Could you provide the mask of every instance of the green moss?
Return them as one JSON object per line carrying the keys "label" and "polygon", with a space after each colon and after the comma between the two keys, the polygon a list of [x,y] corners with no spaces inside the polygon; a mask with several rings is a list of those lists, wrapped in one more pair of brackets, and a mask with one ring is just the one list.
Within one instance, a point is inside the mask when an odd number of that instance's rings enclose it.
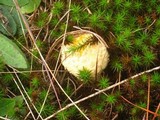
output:
{"label": "green moss", "polygon": [[99,27],[100,23],[101,19],[100,21],[101,15],[97,13],[92,13],[94,14],[90,15],[89,20],[89,22],[92,27]]}
{"label": "green moss", "polygon": [[124,9],[131,9],[132,7],[132,3],[133,5],[132,1],[127,0],[123,3]]}
{"label": "green moss", "polygon": [[47,94],[47,90],[43,89],[43,91],[42,89],[39,95],[40,100],[44,100]]}
{"label": "green moss", "polygon": [[80,13],[81,11],[82,13],[82,9],[81,6],[77,4],[78,5],[74,4],[71,4],[71,14],[75,15],[79,15]]}
{"label": "green moss", "polygon": [[120,8],[122,6],[123,0],[114,0],[114,4],[116,8]]}
{"label": "green moss", "polygon": [[147,106],[145,102],[140,101],[137,105],[143,108],[146,108]]}
{"label": "green moss", "polygon": [[148,2],[150,6],[155,7],[157,5],[158,1],[156,0],[147,0],[147,2]]}
{"label": "green moss", "polygon": [[158,20],[160,19],[156,20],[155,26],[156,28],[160,28],[160,20]]}
{"label": "green moss", "polygon": [[[56,109],[54,105],[51,105],[49,102],[47,105],[46,103],[43,107],[41,114],[43,117],[46,117],[52,114],[53,114],[53,113],[55,110]],[[40,111],[42,106],[42,103],[38,102],[36,104],[37,109]]]}
{"label": "green moss", "polygon": [[99,7],[105,9],[109,4],[110,3],[106,2],[106,0],[99,0],[98,5],[99,3]]}
{"label": "green moss", "polygon": [[58,18],[55,18],[51,19],[50,25],[51,24],[54,28],[56,26],[59,21],[59,19]]}
{"label": "green moss", "polygon": [[115,60],[111,63],[111,65],[112,69],[117,72],[121,72],[123,69],[123,64],[117,59]]}
{"label": "green moss", "polygon": [[147,82],[148,80],[148,76],[145,74],[141,76],[142,83],[143,82]]}
{"label": "green moss", "polygon": [[134,49],[137,50],[141,50],[143,45],[144,45],[144,43],[142,39],[138,38],[136,39],[135,37],[134,42]]}
{"label": "green moss", "polygon": [[126,11],[121,11],[116,14],[114,20],[115,18],[115,23],[120,24],[124,23],[124,22],[126,19]]}
{"label": "green moss", "polygon": [[38,88],[40,84],[40,82],[38,78],[34,77],[31,82],[31,83],[34,88]]}
{"label": "green moss", "polygon": [[47,22],[48,14],[47,12],[44,12],[40,13],[37,19],[36,24],[39,28],[43,27],[46,23]]}
{"label": "green moss", "polygon": [[133,5],[134,9],[138,11],[142,9],[143,7],[143,3],[139,0],[135,0]]}
{"label": "green moss", "polygon": [[160,38],[156,35],[154,33],[151,37],[150,41],[149,41],[151,46],[155,46],[158,45],[159,39]]}
{"label": "green moss", "polygon": [[54,16],[58,16],[58,15],[62,14],[62,12],[64,8],[64,3],[61,1],[56,1],[58,2],[54,2],[53,7],[51,11]]}
{"label": "green moss", "polygon": [[150,23],[151,25],[151,21],[152,22],[150,17],[148,16],[146,16],[145,19],[145,23],[149,25]]}
{"label": "green moss", "polygon": [[116,41],[117,46],[122,47],[123,47],[125,42],[127,41],[126,37],[122,34],[122,35],[117,36]]}
{"label": "green moss", "polygon": [[158,28],[154,30],[155,35],[158,37],[160,37],[160,29]]}
{"label": "green moss", "polygon": [[95,104],[94,101],[91,105],[91,108],[94,110],[98,111],[103,112],[105,105],[105,104],[102,100],[99,104]]}
{"label": "green moss", "polygon": [[122,104],[118,104],[120,105],[116,105],[116,109],[118,112],[122,112],[125,108],[126,107]]}
{"label": "green moss", "polygon": [[[130,112],[130,114],[135,116],[139,111],[140,110],[136,107],[133,107]],[[134,120],[134,119],[133,118],[133,120]],[[135,120],[136,120],[136,119],[135,118]]]}
{"label": "green moss", "polygon": [[81,21],[81,15],[82,9],[80,5],[72,4],[71,5],[71,17],[72,19],[71,20],[76,23],[79,24],[82,22],[84,21]]}
{"label": "green moss", "polygon": [[124,29],[124,25],[123,24],[115,23],[113,26],[113,30],[115,34],[117,34],[121,33]]}
{"label": "green moss", "polygon": [[141,90],[138,90],[138,94],[141,96],[144,96],[145,95],[145,91],[143,89],[139,89]]}
{"label": "green moss", "polygon": [[91,81],[91,71],[87,70],[89,69],[84,68],[81,70],[79,70],[79,75],[78,73],[79,79],[80,79],[84,81],[84,83],[88,83],[89,81],[90,79]]}
{"label": "green moss", "polygon": [[142,66],[142,57],[138,55],[134,55],[133,57],[132,55],[132,63],[134,67],[134,68],[138,68],[141,64]]}
{"label": "green moss", "polygon": [[159,15],[160,13],[160,6],[158,4],[156,7],[156,11]]}
{"label": "green moss", "polygon": [[131,37],[132,33],[132,29],[128,27],[129,28],[125,28],[123,32],[123,35],[127,38]]}
{"label": "green moss", "polygon": [[101,88],[102,89],[108,87],[109,85],[109,79],[106,77],[102,77],[99,81],[98,85],[100,89]]}
{"label": "green moss", "polygon": [[3,80],[2,78],[3,83],[7,84],[10,85],[8,84],[13,84],[13,79],[12,81],[13,77],[12,74],[8,73],[9,74],[5,74],[2,76]]}
{"label": "green moss", "polygon": [[135,87],[136,82],[135,79],[131,79],[130,82],[130,84],[132,88]]}
{"label": "green moss", "polygon": [[154,72],[154,73],[151,77],[151,82],[152,80],[153,84],[159,84],[160,86],[160,73],[156,72]]}
{"label": "green moss", "polygon": [[67,85],[64,89],[68,96],[69,95],[70,95],[74,92],[71,86]]}
{"label": "green moss", "polygon": [[75,117],[76,118],[77,111],[75,107],[72,107],[67,110],[65,110],[57,114],[56,119],[59,120],[68,120]]}
{"label": "green moss", "polygon": [[132,45],[131,41],[127,40],[129,41],[125,41],[123,44],[122,49],[125,51],[130,53],[132,50]]}
{"label": "green moss", "polygon": [[112,17],[113,13],[114,12],[110,11],[108,13],[108,10],[104,17],[104,19],[107,23],[108,24],[112,22],[113,21],[113,17],[112,19],[113,15]]}
{"label": "green moss", "polygon": [[[61,43],[59,42],[55,49],[51,47],[64,32],[66,29],[67,12],[69,12],[69,20],[67,26],[67,32],[77,30],[72,26],[76,26],[93,31],[101,36],[109,46],[108,50],[110,54],[110,63],[104,71],[102,75],[107,77],[100,76],[98,81],[93,81],[93,85],[89,84],[90,80],[92,79],[91,72],[85,68],[79,71],[78,78],[82,80],[86,85],[77,90],[79,86],[74,77],[64,73],[59,60],[58,64],[60,66],[55,77],[58,79],[64,90],[70,96],[74,91],[78,92],[71,97],[75,101],[95,92],[95,89],[103,89],[108,87],[118,79],[120,74],[121,80],[128,78],[141,72],[158,65],[159,61],[160,25],[159,16],[160,18],[160,1],[156,0],[85,0],[77,1],[79,0],[72,1],[70,9],[68,7],[68,2],[64,0],[58,0],[51,2],[42,2],[40,7],[32,15],[28,14],[27,16],[34,24],[28,23],[32,26],[31,30],[34,29],[33,34],[37,39],[36,43],[44,55],[48,55],[47,51],[52,48],[51,57],[45,61],[50,63],[52,69],[52,64],[55,64],[55,60],[58,60]],[[87,117],[91,118],[91,114],[97,113],[96,117],[100,116],[100,120],[102,116],[101,113],[105,113],[105,115],[110,115],[114,116],[116,114],[126,113],[126,119],[137,120],[142,118],[141,115],[145,112],[137,108],[132,106],[121,99],[117,99],[121,95],[117,92],[121,92],[126,99],[139,106],[146,108],[147,95],[146,93],[148,84],[148,80],[151,80],[151,92],[155,93],[150,95],[151,101],[150,106],[154,112],[155,110],[151,106],[156,106],[157,100],[155,97],[158,93],[157,88],[159,88],[160,80],[160,74],[158,70],[149,74],[145,74],[134,79],[130,79],[127,84],[122,84],[120,91],[116,88],[106,91],[102,94],[99,94],[98,97],[94,97],[79,104],[80,109],[90,112]],[[41,83],[41,81],[45,82],[48,86],[48,83],[41,78],[42,74],[41,72],[36,73],[34,72],[26,77],[18,73],[18,75],[31,98],[33,99],[33,93],[38,91],[36,100],[33,101],[39,111],[46,96],[47,95],[47,99],[41,115],[45,118],[51,115],[59,110],[57,100],[51,89],[48,95],[47,94],[48,87]],[[10,74],[0,74],[0,86],[3,86],[0,90],[0,96],[13,96],[6,90],[9,89],[16,95],[20,94],[13,80],[14,75]],[[63,119],[83,119],[82,115],[77,111],[75,107],[73,107],[59,113],[56,117],[50,119],[55,119],[59,120]],[[22,37],[17,40],[26,48],[31,51],[33,55],[39,57],[39,54],[37,50],[33,48],[32,43]],[[66,98],[62,92],[56,86],[56,92],[63,107],[70,103],[66,102]],[[42,66],[36,59],[32,59],[33,70],[40,70]],[[4,61],[0,59],[0,71],[12,70],[2,62]],[[74,36],[70,35],[66,37],[66,42],[72,42]],[[71,51],[74,51],[84,46],[82,45],[71,47]],[[45,34],[48,34],[46,39],[42,42]],[[112,112],[107,106],[112,106]],[[48,79],[44,71],[45,80]],[[91,110],[90,107],[90,103],[88,106],[89,101],[91,101]],[[24,109],[29,110],[25,105]],[[70,82],[66,82],[66,78]],[[28,119],[32,119],[30,115]],[[28,34],[25,35],[28,39]],[[47,3],[54,3],[50,5]],[[49,22],[49,18],[52,17]],[[5,21],[5,18],[1,19]],[[25,112],[24,117],[26,114],[26,110]],[[38,31],[40,29],[43,31]],[[36,28],[33,27],[36,25]],[[107,117],[114,118],[109,116]],[[26,54],[30,57],[30,55]],[[149,114],[149,116],[153,116]]]}
{"label": "green moss", "polygon": [[117,101],[117,99],[115,95],[111,94],[107,96],[106,101],[110,104],[115,104]]}
{"label": "green moss", "polygon": [[155,54],[151,51],[147,51],[144,53],[143,60],[143,64],[147,67],[148,67],[152,64],[154,64],[154,61],[156,57]]}
{"label": "green moss", "polygon": [[74,37],[73,35],[69,35],[66,37],[66,41],[71,42],[73,41]]}

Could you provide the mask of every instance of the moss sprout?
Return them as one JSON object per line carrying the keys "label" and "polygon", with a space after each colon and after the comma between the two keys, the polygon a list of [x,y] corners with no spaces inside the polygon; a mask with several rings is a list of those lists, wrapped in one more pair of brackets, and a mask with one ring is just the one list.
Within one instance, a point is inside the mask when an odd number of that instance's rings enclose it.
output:
{"label": "moss sprout", "polygon": [[118,104],[117,106],[116,104],[116,109],[118,112],[122,112],[125,108],[123,107],[126,107],[122,104]]}
{"label": "moss sprout", "polygon": [[106,101],[110,104],[115,104],[117,101],[117,99],[115,95],[111,94],[107,96]]}
{"label": "moss sprout", "polygon": [[160,37],[160,29],[158,27],[157,30],[156,28],[154,32],[157,37]]}
{"label": "moss sprout", "polygon": [[32,79],[31,83],[34,88],[38,88],[40,84],[40,83],[39,79],[35,77],[35,78]]}
{"label": "moss sprout", "polygon": [[159,41],[159,37],[157,35],[153,34],[151,37],[150,41],[149,41],[151,46],[155,46],[158,45]]}
{"label": "moss sprout", "polygon": [[84,81],[84,83],[88,83],[88,82],[91,78],[91,71],[87,70],[89,69],[84,68],[78,72],[80,73],[78,74],[79,78],[80,79]]}
{"label": "moss sprout", "polygon": [[131,52],[133,47],[132,48],[132,44],[131,41],[125,41],[123,44],[122,50],[123,49],[125,51],[130,53]]}
{"label": "moss sprout", "polygon": [[109,79],[106,77],[102,77],[99,81],[98,85],[100,89],[101,88],[102,89],[108,87],[109,85]]}
{"label": "moss sprout", "polygon": [[142,66],[142,57],[138,55],[134,55],[132,58],[132,63],[135,69],[136,68],[138,68],[141,64]]}
{"label": "moss sprout", "polygon": [[156,11],[159,15],[160,13],[160,6],[158,4],[156,7]]}
{"label": "moss sprout", "polygon": [[141,78],[142,82],[147,82],[148,81],[148,77],[145,73],[145,75],[142,75]]}
{"label": "moss sprout", "polygon": [[151,76],[151,81],[152,79],[153,83],[158,84],[160,84],[160,73],[156,72],[153,72],[155,73]]}
{"label": "moss sprout", "polygon": [[150,23],[151,25],[151,21],[152,22],[150,17],[149,16],[145,16],[145,23],[149,25]]}
{"label": "moss sprout", "polygon": [[74,36],[72,35],[68,35],[66,38],[67,43],[68,42],[72,42],[74,40]]}
{"label": "moss sprout", "polygon": [[52,11],[51,11],[54,16],[56,16],[61,14],[63,9],[64,9],[64,3],[61,1],[56,1],[58,2],[54,2],[53,6]]}
{"label": "moss sprout", "polygon": [[102,100],[99,104],[92,103],[91,106],[92,109],[102,112],[104,110],[105,104]]}
{"label": "moss sprout", "polygon": [[123,35],[127,38],[128,38],[132,36],[132,29],[128,27],[129,28],[125,28],[123,32]]}
{"label": "moss sprout", "polygon": [[134,49],[137,50],[141,50],[144,43],[144,41],[138,38],[139,39],[135,39],[134,42]]}
{"label": "moss sprout", "polygon": [[[41,114],[42,116],[47,117],[47,116],[52,114],[55,110],[56,109],[54,105],[47,104],[46,103],[43,107]],[[38,108],[39,112],[42,106],[42,103],[38,102],[36,104],[37,110]]]}
{"label": "moss sprout", "polygon": [[123,3],[124,8],[127,9],[131,9],[132,8],[132,4],[133,4],[131,1],[127,0]]}
{"label": "moss sprout", "polygon": [[99,0],[99,2],[98,3],[100,7],[105,9],[107,6],[108,4],[109,3],[105,1],[107,0]]}
{"label": "moss sprout", "polygon": [[134,5],[134,9],[138,11],[142,9],[143,7],[143,3],[139,0],[135,0]]}
{"label": "moss sprout", "polygon": [[41,15],[38,16],[37,22],[36,20],[36,25],[40,28],[44,26],[45,25],[47,21],[48,13],[47,12],[43,12],[39,14]]}
{"label": "moss sprout", "polygon": [[131,87],[135,87],[136,82],[135,79],[131,79],[130,82]]}
{"label": "moss sprout", "polygon": [[92,14],[89,18],[89,23],[90,23],[92,27],[100,27],[101,24],[100,23],[101,19],[100,21],[101,18],[101,15],[97,13]]}
{"label": "moss sprout", "polygon": [[57,114],[56,119],[59,120],[67,120],[74,117],[77,118],[76,115],[77,117],[76,113],[77,115],[77,110],[74,108],[76,107],[72,107],[67,110],[65,110]]}
{"label": "moss sprout", "polygon": [[121,11],[116,14],[114,20],[115,18],[115,23],[119,24],[123,23],[126,19],[125,17],[126,13],[125,11]]}
{"label": "moss sprout", "polygon": [[118,60],[114,60],[111,64],[112,69],[117,72],[121,72],[123,69],[123,64]]}
{"label": "moss sprout", "polygon": [[147,51],[144,53],[143,60],[143,64],[147,67],[148,67],[152,64],[154,64],[154,61],[156,57],[155,54],[151,51]]}
{"label": "moss sprout", "polygon": [[113,30],[115,34],[117,34],[121,33],[124,29],[124,25],[122,24],[115,23],[113,26]]}
{"label": "moss sprout", "polygon": [[80,14],[82,11],[82,9],[80,5],[72,4],[71,5],[71,15],[72,21],[76,22],[77,24],[81,23],[81,14]]}
{"label": "moss sprout", "polygon": [[123,47],[125,42],[126,42],[126,38],[123,34],[118,36],[117,35],[116,42],[117,46],[122,47]]}
{"label": "moss sprout", "polygon": [[112,14],[114,13],[110,12],[107,12],[104,17],[104,19],[107,23],[111,23],[112,21]]}
{"label": "moss sprout", "polygon": [[114,4],[116,8],[120,8],[122,6],[123,0],[114,0]]}

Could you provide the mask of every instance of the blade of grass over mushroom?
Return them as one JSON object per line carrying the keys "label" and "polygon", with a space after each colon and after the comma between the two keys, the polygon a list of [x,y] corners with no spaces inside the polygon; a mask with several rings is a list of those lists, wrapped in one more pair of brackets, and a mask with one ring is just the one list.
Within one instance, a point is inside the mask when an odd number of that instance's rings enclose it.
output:
{"label": "blade of grass over mushroom", "polygon": [[0,54],[2,57],[4,61],[5,64],[6,62],[6,64],[16,68],[21,68],[25,69],[29,67],[28,66],[27,63],[26,58],[23,53],[14,42],[13,42],[8,38],[5,36],[1,34],[0,35]]}
{"label": "blade of grass over mushroom", "polygon": [[76,42],[70,41],[74,44],[70,46],[68,51],[66,51],[72,53],[82,49],[89,44],[90,44],[91,41],[92,43],[92,36],[93,38],[92,34],[83,34],[85,35],[80,35],[77,39],[76,37],[74,41]]}
{"label": "blade of grass over mushroom", "polygon": [[74,45],[70,46],[69,50],[66,52],[73,53],[77,51],[82,49],[86,44],[84,43],[80,43],[82,44]]}

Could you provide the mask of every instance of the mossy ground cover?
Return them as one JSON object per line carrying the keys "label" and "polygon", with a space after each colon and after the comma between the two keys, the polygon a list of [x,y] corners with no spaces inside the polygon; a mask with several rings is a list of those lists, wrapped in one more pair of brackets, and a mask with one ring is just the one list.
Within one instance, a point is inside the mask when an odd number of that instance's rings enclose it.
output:
{"label": "mossy ground cover", "polygon": [[[36,41],[31,41],[31,34],[26,33],[25,36],[17,37],[18,44],[24,52],[29,62],[30,66],[30,70],[22,70],[14,71],[6,66],[0,60],[0,99],[9,98],[14,100],[12,107],[14,111],[9,111],[7,115],[2,115],[2,117],[21,120],[26,118],[31,120],[36,118],[43,119],[50,117],[50,119],[65,120],[80,120],[87,119],[85,116],[92,120],[109,120],[113,119],[122,120],[140,120],[144,119],[149,120],[156,120],[160,119],[160,70],[145,73],[145,71],[158,67],[160,64],[160,1],[156,0],[80,0],[61,0],[57,1],[41,1],[41,3],[37,10],[29,14],[25,14],[30,29]],[[65,70],[61,64],[59,56],[60,47],[62,41],[58,41],[60,36],[67,32],[77,30],[77,28],[87,29],[96,33],[102,37],[109,47],[110,61],[108,65],[101,75],[95,80],[91,80],[87,70],[80,72],[80,78],[85,78],[85,82],[80,81]],[[138,76],[128,80],[122,84],[116,86],[95,96],[90,98],[89,96],[99,91],[133,76],[136,75]],[[89,98],[84,101],[77,104],[82,113],[73,105],[64,110],[61,109],[71,103],[71,102],[64,92],[74,101],[89,97]],[[23,102],[16,103],[17,99],[13,99],[15,96],[23,96]],[[66,40],[71,40],[72,38],[67,37]],[[59,82],[59,86],[55,80],[55,78]],[[35,47],[34,42],[36,43],[37,47]],[[42,56],[45,58],[43,62]],[[139,75],[142,71],[143,75]],[[62,111],[57,113],[60,109]],[[49,72],[48,66],[51,71]]]}

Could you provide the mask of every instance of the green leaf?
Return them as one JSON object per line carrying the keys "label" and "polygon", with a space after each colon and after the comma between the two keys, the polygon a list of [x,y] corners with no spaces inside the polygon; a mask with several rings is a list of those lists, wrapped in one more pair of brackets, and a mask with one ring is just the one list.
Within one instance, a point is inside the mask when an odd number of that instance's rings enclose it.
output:
{"label": "green leaf", "polygon": [[9,7],[8,6],[8,11],[9,9],[10,13],[14,20],[17,26],[17,30],[16,35],[22,35],[23,33],[23,29],[26,34],[27,29],[26,31],[26,29],[22,19],[21,18],[18,14],[17,10],[15,9],[17,8]]}
{"label": "green leaf", "polygon": [[[15,6],[14,2],[12,1],[14,0],[0,0],[0,4],[6,5],[9,6]],[[29,1],[30,0],[18,0],[18,2],[19,6],[23,6],[27,4]]]}
{"label": "green leaf", "polygon": [[18,107],[18,108],[22,106],[23,104],[23,100],[22,96],[17,96],[13,98],[0,98],[0,116],[6,116],[6,115],[10,117],[13,117],[15,113],[15,108]]}
{"label": "green leaf", "polygon": [[21,96],[17,96],[13,98],[15,100],[16,106],[21,107],[23,104],[23,97]]}
{"label": "green leaf", "polygon": [[5,36],[1,34],[0,35],[0,55],[1,55],[3,59],[6,64],[16,68],[21,68],[25,69],[28,68],[27,62],[25,57],[21,50],[19,49],[17,45]]}
{"label": "green leaf", "polygon": [[9,116],[13,116],[14,114],[15,100],[13,99],[5,98],[1,98],[0,101],[0,116],[5,116],[5,115]]}
{"label": "green leaf", "polygon": [[11,14],[10,13],[10,12],[7,6],[3,5],[0,5],[0,13],[1,17],[0,24],[0,32],[1,32],[6,35],[9,36],[14,36],[16,33],[17,29],[17,25],[14,20]]}
{"label": "green leaf", "polygon": [[29,0],[29,3],[24,6],[21,7],[21,12],[24,13],[30,13],[37,9],[41,2],[41,0]]}

